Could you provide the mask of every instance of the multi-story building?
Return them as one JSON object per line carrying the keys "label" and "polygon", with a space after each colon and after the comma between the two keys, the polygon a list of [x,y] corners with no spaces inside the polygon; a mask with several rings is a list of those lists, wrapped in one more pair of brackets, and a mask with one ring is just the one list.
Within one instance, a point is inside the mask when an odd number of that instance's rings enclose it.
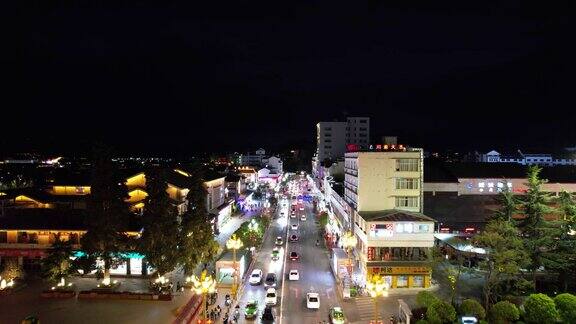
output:
{"label": "multi-story building", "polygon": [[316,151],[312,160],[312,173],[315,178],[319,178],[321,164],[327,159],[334,160],[343,158],[346,151],[346,146],[350,144],[367,149],[370,137],[370,121],[369,117],[348,117],[346,122],[320,122],[316,125],[317,131],[317,146]]}
{"label": "multi-story building", "polygon": [[261,149],[256,150],[254,154],[249,153],[240,155],[239,159],[240,165],[249,166],[260,166],[263,164],[263,160],[265,156],[266,152],[264,149],[260,148]]}
{"label": "multi-story building", "polygon": [[494,150],[481,155],[480,162],[495,163],[515,163],[525,165],[538,165],[545,166],[568,165],[576,165],[576,154],[568,154],[567,156],[559,157],[555,157],[551,154],[545,153],[524,153],[519,150],[513,153],[502,154]]}
{"label": "multi-story building", "polygon": [[390,288],[417,287],[430,287],[431,269],[428,264],[431,249],[434,245],[434,219],[422,214],[423,202],[422,188],[423,176],[423,153],[421,149],[407,148],[402,145],[370,145],[367,151],[357,146],[349,145],[350,152],[346,153],[345,160],[344,201],[350,206],[353,231],[357,238],[356,257],[359,261],[361,271],[365,277],[375,274],[383,275]]}
{"label": "multi-story building", "polygon": [[359,146],[362,148],[367,148],[370,141],[370,117],[348,117],[346,124],[346,144],[351,144]]}

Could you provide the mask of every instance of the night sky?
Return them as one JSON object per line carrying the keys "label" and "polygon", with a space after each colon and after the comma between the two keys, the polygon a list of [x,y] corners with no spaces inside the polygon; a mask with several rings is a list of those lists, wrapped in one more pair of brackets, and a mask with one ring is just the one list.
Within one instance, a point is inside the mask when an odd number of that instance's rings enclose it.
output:
{"label": "night sky", "polygon": [[316,122],[349,116],[370,116],[374,141],[384,135],[399,135],[402,142],[432,149],[488,149],[492,147],[556,147],[576,144],[575,65],[576,18],[573,1],[534,2],[528,1],[444,1],[441,7],[410,7],[414,2],[392,6],[380,5],[375,0],[361,6],[350,1],[281,5],[273,1],[264,4],[244,1],[229,2],[206,1],[199,7],[194,0],[182,5],[150,4],[78,5],[56,5],[41,1],[17,11],[18,24],[12,35],[14,55],[0,62],[12,82],[8,92],[11,102],[3,110],[1,145],[7,150],[84,151],[95,138],[121,149],[137,152],[192,152],[254,149],[260,146],[275,150],[295,146],[314,147]]}

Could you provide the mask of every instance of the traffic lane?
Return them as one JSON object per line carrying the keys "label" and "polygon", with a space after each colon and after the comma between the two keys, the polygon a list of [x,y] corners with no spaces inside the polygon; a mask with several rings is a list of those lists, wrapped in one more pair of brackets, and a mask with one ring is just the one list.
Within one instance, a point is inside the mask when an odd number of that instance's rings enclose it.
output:
{"label": "traffic lane", "polygon": [[[288,251],[295,251],[299,253],[300,257],[299,261],[287,261],[287,273],[289,269],[298,269],[300,273],[300,281],[285,281],[286,294],[282,308],[283,318],[282,323],[312,323],[324,320],[328,320],[328,312],[329,308],[337,305],[337,300],[334,279],[330,271],[329,260],[328,254],[322,246],[316,247],[316,241],[318,237],[318,232],[312,212],[311,206],[307,206],[306,211],[307,217],[307,221],[299,221],[300,240],[296,243],[289,243]],[[305,297],[307,292],[317,292],[320,296],[320,310],[311,310],[306,307],[306,301]]]}
{"label": "traffic lane", "polygon": [[[244,283],[244,289],[239,303],[241,307],[242,315],[239,323],[259,323],[259,319],[265,307],[265,299],[266,289],[264,286],[264,281],[267,273],[272,272],[276,273],[278,279],[276,288],[278,296],[280,295],[282,281],[282,270],[284,247],[281,247],[280,259],[276,261],[272,261],[271,256],[272,251],[275,246],[276,237],[280,236],[285,240],[286,220],[283,215],[273,220],[269,232],[266,236],[261,249],[257,254],[253,269],[261,269],[263,273],[262,283],[259,285],[251,285],[247,279]],[[248,301],[253,299],[257,300],[259,305],[259,311],[258,316],[254,319],[245,319],[243,312]],[[282,297],[278,297],[278,306]]]}

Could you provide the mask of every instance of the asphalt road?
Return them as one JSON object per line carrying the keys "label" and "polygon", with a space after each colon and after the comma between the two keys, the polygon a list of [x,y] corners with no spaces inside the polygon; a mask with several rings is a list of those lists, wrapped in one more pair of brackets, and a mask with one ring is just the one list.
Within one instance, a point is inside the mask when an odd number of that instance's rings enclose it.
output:
{"label": "asphalt road", "polygon": [[[296,207],[296,218],[290,218],[291,201],[288,202],[287,207],[282,207],[284,201],[280,201],[280,206],[277,217],[273,222],[264,242],[261,250],[256,257],[254,269],[261,269],[265,275],[269,272],[275,272],[278,278],[277,291],[279,296],[278,303],[274,308],[276,323],[289,324],[320,323],[328,320],[328,314],[329,308],[338,305],[335,283],[329,264],[329,255],[319,236],[312,204],[304,202],[305,210],[301,211]],[[265,289],[263,285],[250,285],[246,280],[239,302],[242,314],[239,323],[260,323],[260,317],[264,308]],[[243,313],[245,304],[252,299],[258,300],[259,306],[259,313],[257,319],[245,319]],[[316,292],[320,294],[320,310],[306,309],[306,296],[307,292]],[[271,261],[271,253],[275,245],[275,241],[278,236],[283,237],[284,243],[280,248],[280,261]],[[288,274],[291,269],[297,269],[300,274],[300,281],[288,281]],[[293,262],[288,258],[288,254],[293,251],[299,253],[299,260]],[[296,242],[289,242],[288,237],[295,233],[300,239]],[[293,231],[290,227],[294,223],[298,224],[298,229]],[[306,214],[306,221],[300,221],[301,214]],[[318,238],[321,242],[320,246],[315,246]],[[283,210],[285,216],[279,216]]]}

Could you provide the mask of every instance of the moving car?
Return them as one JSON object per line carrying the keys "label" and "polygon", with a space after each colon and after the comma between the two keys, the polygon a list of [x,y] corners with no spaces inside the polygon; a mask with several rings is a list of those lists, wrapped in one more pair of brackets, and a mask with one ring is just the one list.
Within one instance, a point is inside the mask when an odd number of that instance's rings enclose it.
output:
{"label": "moving car", "polygon": [[291,224],[291,229],[294,230],[298,230],[298,225],[296,222],[295,224]]}
{"label": "moving car", "polygon": [[279,236],[276,238],[275,245],[280,246],[283,244],[283,240],[282,237]]}
{"label": "moving car", "polygon": [[275,261],[279,260],[280,256],[280,253],[278,248],[276,247],[272,250],[271,257],[273,261]]}
{"label": "moving car", "polygon": [[291,213],[291,218],[295,218],[296,216],[295,212],[293,210]]}
{"label": "moving car", "polygon": [[271,288],[269,287],[275,288],[277,284],[277,280],[276,275],[275,273],[268,273],[266,277],[265,282],[264,284],[265,288]]}
{"label": "moving car", "polygon": [[299,258],[299,256],[297,252],[293,251],[290,254],[290,259],[293,261],[297,261]]}
{"label": "moving car", "polygon": [[273,323],[275,318],[271,307],[270,306],[266,306],[263,312],[261,319],[263,323]]}
{"label": "moving car", "polygon": [[262,270],[258,269],[254,269],[251,274],[249,279],[249,283],[252,285],[257,285],[261,284],[262,280]]}
{"label": "moving car", "polygon": [[331,307],[329,311],[329,315],[330,323],[333,324],[343,324],[345,323],[345,319],[344,314],[341,307]]}
{"label": "moving car", "polygon": [[291,269],[289,273],[289,280],[294,281],[300,280],[299,279],[299,274],[298,270],[295,269]]}
{"label": "moving car", "polygon": [[300,218],[301,221],[306,221],[307,218],[305,214],[302,214]]}
{"label": "moving car", "polygon": [[299,210],[302,211],[304,211],[304,206],[300,206]]}
{"label": "moving car", "polygon": [[252,299],[253,300],[249,300],[245,308],[245,318],[249,319],[250,318],[254,318],[257,316],[258,312],[258,304],[256,300]]}
{"label": "moving car", "polygon": [[308,309],[318,309],[320,308],[320,304],[319,295],[318,293],[307,293],[306,296],[306,304]]}
{"label": "moving car", "polygon": [[266,293],[265,302],[266,305],[276,305],[277,303],[277,298],[276,289],[274,288],[269,288]]}
{"label": "moving car", "polygon": [[290,240],[291,242],[295,242],[298,241],[298,236],[294,234],[290,236]]}

